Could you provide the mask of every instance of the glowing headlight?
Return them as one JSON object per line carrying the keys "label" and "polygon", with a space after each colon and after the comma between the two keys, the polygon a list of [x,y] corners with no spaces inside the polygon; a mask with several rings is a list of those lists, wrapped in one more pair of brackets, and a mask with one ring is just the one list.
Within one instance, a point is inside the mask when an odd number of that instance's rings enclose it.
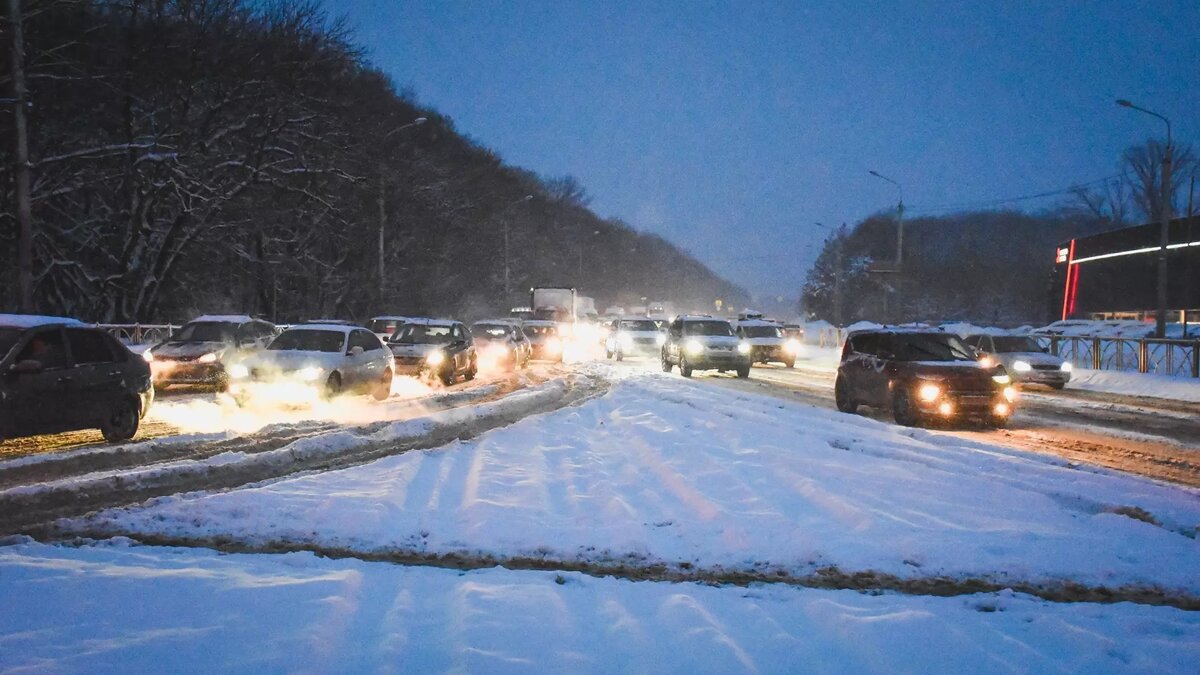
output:
{"label": "glowing headlight", "polygon": [[144,351],[141,354],[144,361],[148,363],[154,362],[155,358],[154,354],[148,349]]}
{"label": "glowing headlight", "polygon": [[930,383],[924,383],[917,389],[918,396],[922,401],[931,402],[936,400],[941,395],[942,391],[941,387],[938,385]]}
{"label": "glowing headlight", "polygon": [[689,340],[685,345],[685,350],[688,354],[695,355],[703,354],[704,348],[703,344],[696,340]]}
{"label": "glowing headlight", "polygon": [[986,369],[995,366],[996,362],[992,357],[988,356],[983,356],[979,358],[978,362],[981,367]]}
{"label": "glowing headlight", "polygon": [[323,374],[322,368],[317,367],[307,367],[297,371],[297,374],[300,379],[311,382],[320,379]]}
{"label": "glowing headlight", "polygon": [[1004,403],[997,403],[994,408],[994,413],[999,416],[1006,416],[1010,414],[1011,410],[1008,404]]}
{"label": "glowing headlight", "polygon": [[1061,372],[1068,372],[1068,373],[1073,371],[1073,364],[1069,362],[1063,362],[1060,367]]}
{"label": "glowing headlight", "polygon": [[1032,370],[1031,364],[1025,361],[1018,360],[1013,362],[1013,369],[1018,372],[1028,372]]}
{"label": "glowing headlight", "polygon": [[801,344],[799,340],[793,338],[786,341],[785,346],[785,350],[790,354],[794,355],[799,353],[801,349]]}
{"label": "glowing headlight", "polygon": [[216,362],[218,359],[218,355],[215,353],[206,353],[197,359],[198,362],[204,364],[208,364]]}
{"label": "glowing headlight", "polygon": [[227,373],[230,378],[235,379],[242,379],[248,377],[250,373],[249,369],[245,365],[239,364],[233,364],[227,368]]}
{"label": "glowing headlight", "polygon": [[437,366],[441,364],[445,361],[446,357],[445,352],[436,349],[428,354],[425,359],[426,363],[431,366]]}
{"label": "glowing headlight", "polygon": [[751,345],[747,343],[743,342],[738,345],[737,349],[739,353],[744,354],[749,354],[751,351]]}
{"label": "glowing headlight", "polygon": [[660,346],[664,345],[666,341],[666,336],[662,334],[658,334],[656,338],[656,343]]}
{"label": "glowing headlight", "polygon": [[1014,387],[1010,386],[1006,386],[1003,391],[1003,395],[1006,400],[1010,403],[1015,402],[1016,396],[1016,391]]}
{"label": "glowing headlight", "polygon": [[562,342],[559,338],[555,337],[551,337],[546,340],[545,345],[545,349],[550,352],[556,352],[561,351],[562,347]]}
{"label": "glowing headlight", "polygon": [[623,345],[627,346],[632,344],[633,340],[632,336],[624,332],[620,332],[622,333],[618,333],[618,341]]}
{"label": "glowing headlight", "polygon": [[1004,384],[1006,385],[1011,383],[1011,377],[1005,373],[992,376],[993,381],[999,384]]}

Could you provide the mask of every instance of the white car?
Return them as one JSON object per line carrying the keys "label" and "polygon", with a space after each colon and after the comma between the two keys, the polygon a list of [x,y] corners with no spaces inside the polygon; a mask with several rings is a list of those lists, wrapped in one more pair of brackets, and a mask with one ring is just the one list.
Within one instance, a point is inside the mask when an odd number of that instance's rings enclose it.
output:
{"label": "white car", "polygon": [[393,376],[395,371],[393,353],[368,329],[355,326],[324,324],[302,324],[284,331],[270,343],[266,349],[238,363],[230,365],[227,370],[230,381],[229,390],[239,400],[253,396],[253,385],[258,383],[285,384],[313,389],[327,397],[348,393],[370,393],[378,400],[386,399],[390,394]]}
{"label": "white car", "polygon": [[375,316],[367,322],[367,328],[376,334],[382,341],[387,342],[394,335],[400,332],[406,323],[410,321],[410,317],[391,315]]}
{"label": "white car", "polygon": [[793,368],[800,349],[799,342],[787,338],[781,325],[774,322],[758,319],[746,319],[737,321],[735,332],[744,344],[750,345],[752,361],[756,363],[778,362],[789,368]]}
{"label": "white car", "polygon": [[627,356],[659,356],[666,339],[665,332],[659,329],[658,324],[650,319],[622,319],[613,322],[613,328],[606,338],[605,343],[606,357],[621,361]]}
{"label": "white car", "polygon": [[1014,383],[1047,385],[1055,389],[1062,389],[1070,381],[1073,367],[1069,361],[1049,353],[1034,337],[1017,335],[988,335],[983,334],[966,337],[965,342],[976,350],[982,362],[990,361],[994,364],[1002,364]]}

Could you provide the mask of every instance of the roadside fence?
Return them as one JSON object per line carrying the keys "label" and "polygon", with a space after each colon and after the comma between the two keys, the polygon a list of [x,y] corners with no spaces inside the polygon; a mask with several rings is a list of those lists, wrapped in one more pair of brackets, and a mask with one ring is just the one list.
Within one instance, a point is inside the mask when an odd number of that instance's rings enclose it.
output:
{"label": "roadside fence", "polygon": [[1200,340],[1181,340],[1146,338],[1113,338],[1048,336],[1039,339],[1049,346],[1050,352],[1067,360],[1077,367],[1098,370],[1108,370],[1147,373],[1169,376],[1200,378]]}

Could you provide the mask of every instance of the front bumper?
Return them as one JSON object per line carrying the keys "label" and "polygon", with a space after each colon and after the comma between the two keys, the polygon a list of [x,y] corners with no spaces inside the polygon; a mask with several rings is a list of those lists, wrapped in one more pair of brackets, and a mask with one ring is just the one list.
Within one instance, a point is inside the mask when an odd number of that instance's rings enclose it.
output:
{"label": "front bumper", "polygon": [[708,349],[699,354],[684,353],[684,357],[691,368],[699,370],[720,369],[735,369],[739,367],[749,367],[752,363],[751,354],[744,354],[732,349],[727,351],[720,351]]}
{"label": "front bumper", "polygon": [[399,375],[418,376],[430,370],[428,362],[424,356],[404,357],[396,356],[394,359],[394,370],[395,374]]}
{"label": "front bumper", "polygon": [[789,354],[783,345],[753,345],[751,349],[750,357],[753,362],[763,363],[770,362],[786,362],[794,359],[794,356]]}
{"label": "front bumper", "polygon": [[1064,385],[1070,381],[1071,377],[1071,373],[1058,368],[1048,369],[1040,369],[1036,367],[1030,371],[1018,372],[1012,369],[1008,371],[1014,382],[1025,384],[1029,384]]}
{"label": "front bumper", "polygon": [[[956,391],[949,391],[930,401],[921,400],[914,391],[913,398],[921,415],[928,418],[950,419],[1010,417],[1015,411],[1015,405],[1000,392]],[[949,408],[944,407],[948,404]]]}
{"label": "front bumper", "polygon": [[616,351],[623,355],[648,356],[658,356],[661,352],[662,347],[660,343],[655,340],[644,341],[638,340],[633,340],[635,341],[618,343]]}
{"label": "front bumper", "polygon": [[151,364],[153,382],[157,386],[177,384],[210,385],[218,384],[224,381],[226,375],[224,367],[220,362],[208,363],[200,363],[196,361],[155,360]]}

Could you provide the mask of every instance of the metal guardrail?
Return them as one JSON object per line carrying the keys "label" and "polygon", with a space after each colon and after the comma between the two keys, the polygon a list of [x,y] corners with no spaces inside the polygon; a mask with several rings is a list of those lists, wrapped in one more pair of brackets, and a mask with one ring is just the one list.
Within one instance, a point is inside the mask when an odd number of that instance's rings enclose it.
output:
{"label": "metal guardrail", "polygon": [[1109,370],[1146,373],[1169,376],[1200,378],[1200,340],[1176,340],[1149,338],[1116,338],[1048,336],[1039,338],[1055,354],[1071,362],[1077,367],[1099,370]]}
{"label": "metal guardrail", "polygon": [[153,344],[167,340],[181,326],[170,324],[94,324],[95,327],[104,330],[125,343],[130,345]]}

